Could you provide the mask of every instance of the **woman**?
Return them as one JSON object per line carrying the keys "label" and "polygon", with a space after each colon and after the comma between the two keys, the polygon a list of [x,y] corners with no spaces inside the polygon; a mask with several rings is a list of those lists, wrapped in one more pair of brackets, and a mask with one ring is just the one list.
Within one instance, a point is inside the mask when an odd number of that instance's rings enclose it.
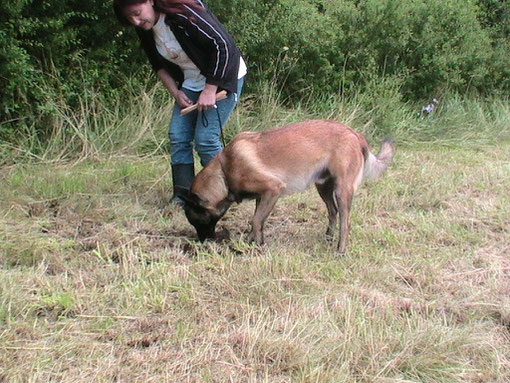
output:
{"label": "woman", "polygon": [[[172,173],[174,192],[173,202],[182,205],[184,201],[179,197],[188,192],[194,177],[193,140],[202,164],[206,165],[222,148],[221,139],[221,130],[237,103],[241,93],[247,68],[239,50],[230,34],[201,0],[114,0],[114,9],[117,17],[121,23],[134,25],[142,46],[155,72],[175,99],[175,104],[169,130],[171,146]],[[181,117],[180,110],[195,103],[199,104],[196,111]],[[227,90],[227,98],[216,103],[216,93],[222,90]]]}

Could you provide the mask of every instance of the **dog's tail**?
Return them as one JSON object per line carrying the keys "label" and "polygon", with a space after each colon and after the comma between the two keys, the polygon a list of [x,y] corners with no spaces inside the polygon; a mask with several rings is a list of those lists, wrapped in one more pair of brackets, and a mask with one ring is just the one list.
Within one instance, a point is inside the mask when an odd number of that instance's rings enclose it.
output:
{"label": "dog's tail", "polygon": [[395,146],[393,141],[391,138],[387,138],[382,142],[380,151],[376,156],[367,148],[365,155],[365,164],[363,176],[364,179],[371,179],[375,180],[381,177],[391,163],[395,153]]}

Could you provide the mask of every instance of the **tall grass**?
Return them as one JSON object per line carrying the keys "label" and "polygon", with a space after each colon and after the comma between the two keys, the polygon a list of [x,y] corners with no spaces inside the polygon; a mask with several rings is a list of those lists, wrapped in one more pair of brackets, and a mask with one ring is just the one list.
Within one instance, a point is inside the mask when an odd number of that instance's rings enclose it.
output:
{"label": "tall grass", "polygon": [[[253,85],[243,96],[241,102],[224,130],[228,142],[239,132],[246,130],[264,130],[281,125],[310,118],[322,118],[339,120],[365,133],[370,138],[394,137],[397,141],[412,143],[416,142],[457,145],[475,145],[496,142],[510,138],[510,101],[506,99],[480,99],[445,94],[432,114],[423,114],[421,105],[403,102],[397,85],[388,80],[379,80],[369,87],[351,94],[337,95],[321,95],[305,89],[299,97],[292,99],[283,99],[282,91],[271,82]],[[63,86],[57,76],[49,76],[43,92],[46,96],[45,106],[40,112],[41,117],[36,125],[25,127],[12,140],[0,142],[0,158],[3,163],[11,163],[21,160],[52,161],[132,154],[148,155],[167,152],[167,131],[173,105],[173,101],[162,85],[149,80],[145,83],[127,81],[122,88],[105,94],[96,89],[84,89],[83,93],[75,96],[71,105],[68,101],[68,96],[59,91]],[[45,133],[40,133],[42,125]]]}
{"label": "tall grass", "polygon": [[168,93],[159,86],[150,81],[143,84],[128,81],[122,88],[105,94],[94,88],[84,89],[82,94],[76,95],[69,102],[69,96],[60,91],[64,84],[59,84],[59,78],[49,77],[44,87],[46,98],[38,122],[16,135],[12,142],[3,142],[1,152],[10,154],[11,160],[30,159],[45,161],[56,160],[93,158],[99,156],[107,156],[138,153],[149,154],[163,151],[166,144],[166,129],[171,113],[172,102]]}

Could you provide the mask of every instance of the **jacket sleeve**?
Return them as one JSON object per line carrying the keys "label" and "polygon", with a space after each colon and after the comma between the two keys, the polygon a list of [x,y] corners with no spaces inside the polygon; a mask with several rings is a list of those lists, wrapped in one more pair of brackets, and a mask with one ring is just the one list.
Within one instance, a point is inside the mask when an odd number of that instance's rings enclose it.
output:
{"label": "jacket sleeve", "polygon": [[206,78],[207,83],[218,85],[222,82],[227,73],[227,68],[231,60],[234,49],[232,39],[224,27],[206,6],[201,3],[203,8],[196,9],[186,6],[188,13],[187,15],[179,14],[178,17],[184,19],[185,29],[190,38],[206,52],[208,59],[205,72],[203,74]]}

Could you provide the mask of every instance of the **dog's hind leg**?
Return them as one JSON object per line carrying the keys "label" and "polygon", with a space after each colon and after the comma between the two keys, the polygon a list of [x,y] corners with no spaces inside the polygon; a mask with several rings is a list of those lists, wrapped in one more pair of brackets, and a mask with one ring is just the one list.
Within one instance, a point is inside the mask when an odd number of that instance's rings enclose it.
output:
{"label": "dog's hind leg", "polygon": [[337,223],[338,209],[334,198],[334,194],[335,182],[333,178],[328,178],[325,182],[321,184],[317,183],[315,185],[320,196],[326,205],[328,212],[328,225],[326,233],[326,236],[331,237],[334,235],[334,230]]}
{"label": "dog's hind leg", "polygon": [[338,244],[338,250],[341,254],[346,252],[350,228],[350,212],[354,194],[361,183],[363,178],[363,170],[364,158],[361,151],[354,150],[348,161],[343,157],[337,158],[336,166],[332,171],[336,181],[335,186],[335,196],[339,213],[340,223],[340,236]]}
{"label": "dog's hind leg", "polygon": [[350,227],[350,211],[352,203],[354,191],[353,188],[347,185],[340,185],[335,192],[338,205],[339,214],[340,218],[340,236],[338,244],[338,251],[341,253],[345,253],[347,246]]}

